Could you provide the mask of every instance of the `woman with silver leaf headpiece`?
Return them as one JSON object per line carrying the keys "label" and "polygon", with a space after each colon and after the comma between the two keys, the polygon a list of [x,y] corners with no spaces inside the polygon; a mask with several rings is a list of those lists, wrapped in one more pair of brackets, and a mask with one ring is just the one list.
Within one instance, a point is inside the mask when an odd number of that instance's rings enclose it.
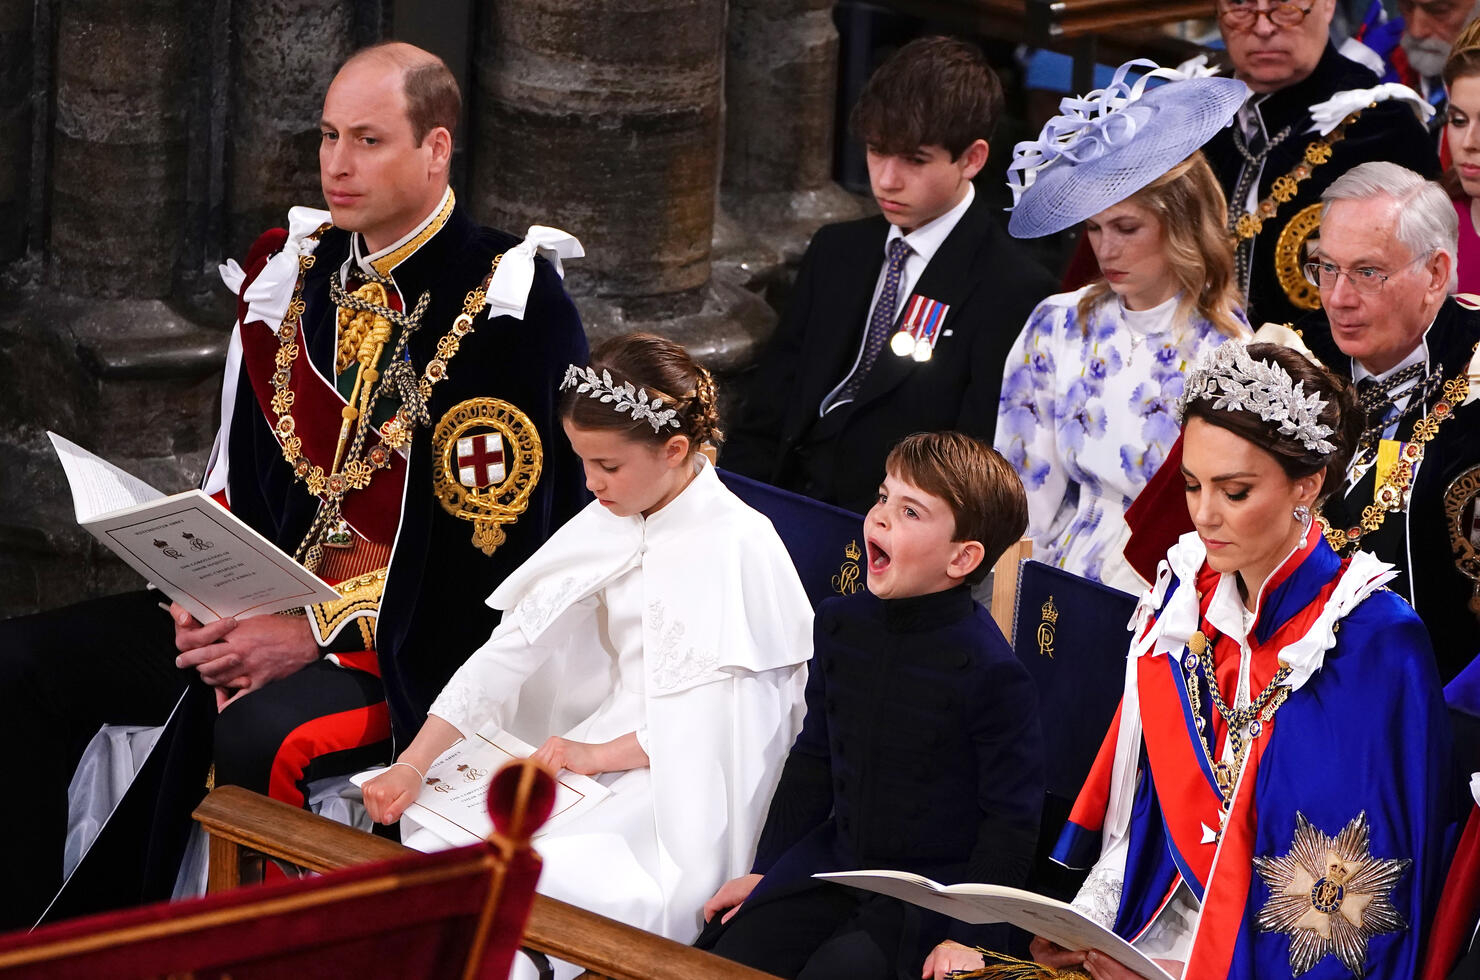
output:
{"label": "woman with silver leaf headpiece", "polygon": [[[1007,359],[996,433],[997,449],[1016,465],[1028,492],[1035,558],[1112,586],[1137,592],[1143,584],[1121,555],[1128,532],[1123,515],[1175,442],[1178,428],[1172,414],[1188,364],[1228,337],[1247,337],[1248,327],[1237,300],[1223,194],[1198,148],[1226,123],[1248,94],[1244,83],[1156,68],[1151,62],[1133,61],[1119,68],[1110,86],[1082,98],[1068,98],[1037,139],[1016,146],[1008,180],[1016,201],[1009,228],[1020,239],[1052,234],[1084,221],[1102,275],[1091,286],[1047,298],[1033,312]],[[1134,66],[1152,69],[1131,84],[1126,77]]]}
{"label": "woman with silver leaf headpiece", "polygon": [[[1343,561],[1329,547],[1310,513],[1341,479],[1361,426],[1346,385],[1287,347],[1229,342],[1207,355],[1190,376],[1181,403],[1187,505],[1196,529],[1171,548],[1137,611],[1121,707],[1053,856],[1069,866],[1092,867],[1075,905],[1180,977],[1415,977],[1450,827],[1450,733],[1426,630],[1406,602],[1382,586],[1396,573],[1366,552]],[[1132,975],[1102,952],[1068,951],[1039,938],[1031,946],[1036,960],[1055,969],[1079,964],[1098,980]]]}

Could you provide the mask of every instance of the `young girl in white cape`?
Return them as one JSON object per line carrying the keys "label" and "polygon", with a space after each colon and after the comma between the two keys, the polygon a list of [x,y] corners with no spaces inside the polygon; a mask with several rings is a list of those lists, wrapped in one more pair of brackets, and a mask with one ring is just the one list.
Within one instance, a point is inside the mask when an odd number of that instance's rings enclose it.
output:
{"label": "young girl in white cape", "polygon": [[[562,422],[596,498],[496,589],[487,602],[504,613],[500,625],[454,676],[432,705],[425,725],[391,768],[364,784],[364,800],[373,820],[393,823],[418,794],[426,770],[440,754],[466,736],[503,730],[539,748],[535,760],[600,779],[613,793],[585,816],[536,842],[545,863],[538,891],[685,943],[698,935],[702,903],[724,882],[748,869],[766,805],[801,720],[813,613],[788,554],[769,521],[724,488],[698,447],[720,437],[714,383],[681,346],[656,336],[633,334],[599,345],[589,366],[572,365],[563,384]],[[425,850],[448,845],[411,839]]]}

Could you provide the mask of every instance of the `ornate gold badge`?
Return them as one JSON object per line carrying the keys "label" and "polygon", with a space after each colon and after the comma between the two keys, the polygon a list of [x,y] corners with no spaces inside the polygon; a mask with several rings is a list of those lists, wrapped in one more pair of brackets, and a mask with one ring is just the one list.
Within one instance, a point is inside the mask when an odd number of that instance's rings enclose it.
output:
{"label": "ornate gold badge", "polygon": [[543,457],[542,444],[533,421],[513,405],[495,398],[474,398],[455,405],[439,421],[433,435],[435,495],[447,513],[474,523],[473,543],[489,556],[505,541],[504,525],[513,523],[524,512],[542,469]]}
{"label": "ornate gold badge", "polygon": [[1474,594],[1469,602],[1470,610],[1480,617],[1480,520],[1480,464],[1465,470],[1450,483],[1444,492],[1443,507],[1457,568],[1467,577],[1476,582]]}
{"label": "ornate gold badge", "polygon": [[1056,622],[1059,615],[1051,594],[1041,607],[1042,619],[1036,632],[1039,654],[1053,659]]}
{"label": "ornate gold badge", "polygon": [[844,561],[840,566],[838,574],[831,577],[830,582],[832,588],[837,594],[846,596],[857,592],[863,586],[861,571],[858,561],[863,555],[856,541],[851,541],[844,550]]}
{"label": "ornate gold badge", "polygon": [[1328,955],[1334,955],[1356,977],[1364,976],[1368,941],[1375,936],[1408,928],[1389,895],[1411,863],[1411,859],[1383,859],[1371,855],[1369,824],[1364,810],[1348,823],[1334,839],[1313,826],[1298,811],[1291,849],[1284,857],[1254,857],[1254,865],[1272,893],[1257,918],[1263,932],[1281,932],[1290,936],[1289,959],[1293,977],[1299,977]]}
{"label": "ornate gold badge", "polygon": [[1307,243],[1319,231],[1322,204],[1317,202],[1302,209],[1292,216],[1281,231],[1277,239],[1274,254],[1275,271],[1280,285],[1292,304],[1301,310],[1316,310],[1320,306],[1318,289],[1305,278],[1302,267],[1307,260]]}

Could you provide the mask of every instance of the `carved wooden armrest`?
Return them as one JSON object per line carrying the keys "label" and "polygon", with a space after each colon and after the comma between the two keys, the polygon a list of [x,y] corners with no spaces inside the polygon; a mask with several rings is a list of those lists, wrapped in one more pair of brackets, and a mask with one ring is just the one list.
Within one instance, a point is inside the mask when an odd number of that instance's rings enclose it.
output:
{"label": "carved wooden armrest", "polygon": [[[244,883],[241,862],[265,855],[318,873],[412,853],[402,845],[335,822],[233,785],[214,788],[193,814],[210,836],[209,890],[213,892]],[[586,976],[625,980],[768,980],[769,975],[542,895],[536,895],[523,942],[526,948],[579,965],[589,971]]]}

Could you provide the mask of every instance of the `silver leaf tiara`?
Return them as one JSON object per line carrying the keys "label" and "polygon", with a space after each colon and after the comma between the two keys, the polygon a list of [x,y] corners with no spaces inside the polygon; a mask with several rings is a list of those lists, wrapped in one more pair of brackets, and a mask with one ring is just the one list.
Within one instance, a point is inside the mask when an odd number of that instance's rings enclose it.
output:
{"label": "silver leaf tiara", "polygon": [[1263,421],[1278,424],[1279,433],[1296,438],[1309,452],[1329,455],[1337,449],[1327,438],[1334,429],[1318,420],[1327,403],[1316,393],[1304,394],[1302,382],[1295,382],[1287,371],[1277,363],[1251,358],[1242,342],[1226,341],[1204,357],[1189,377],[1179,405],[1179,417],[1185,421],[1188,405],[1197,400],[1211,400],[1215,409],[1225,411],[1242,409],[1254,413]]}
{"label": "silver leaf tiara", "polygon": [[647,391],[628,382],[615,385],[608,369],[604,369],[599,376],[591,367],[570,364],[560,385],[560,391],[574,387],[577,392],[610,405],[614,411],[630,414],[635,421],[647,421],[657,434],[664,426],[681,427],[676,408],[664,408],[665,402],[656,395],[650,397]]}

